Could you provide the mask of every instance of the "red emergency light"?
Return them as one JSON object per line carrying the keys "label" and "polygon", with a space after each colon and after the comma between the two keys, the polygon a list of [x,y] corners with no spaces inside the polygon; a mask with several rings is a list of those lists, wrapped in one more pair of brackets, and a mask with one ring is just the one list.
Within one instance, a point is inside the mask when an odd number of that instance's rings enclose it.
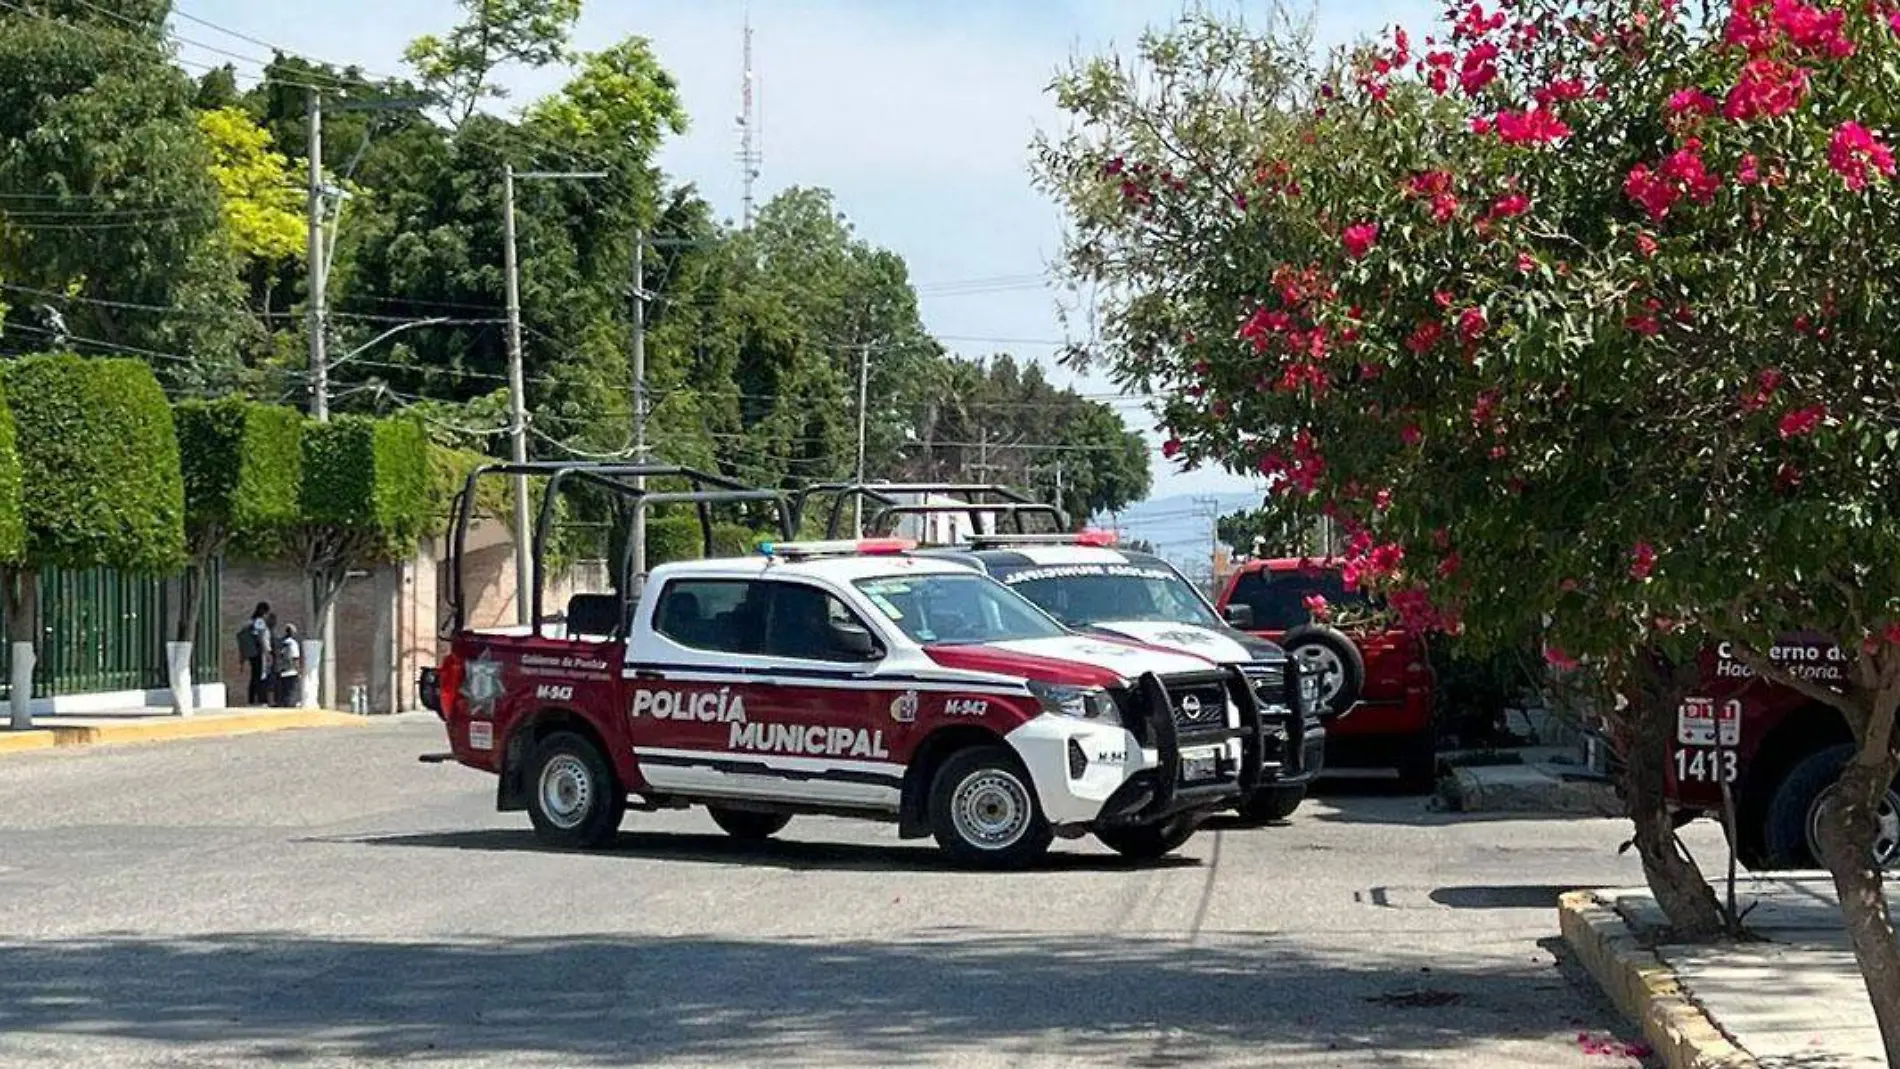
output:
{"label": "red emergency light", "polygon": [[1090,529],[1078,532],[1074,537],[1074,544],[1081,546],[1104,547],[1114,546],[1117,542],[1117,535],[1115,531]]}
{"label": "red emergency light", "polygon": [[917,548],[916,541],[900,538],[870,538],[866,539],[799,542],[761,542],[758,550],[766,556],[789,559],[822,556],[891,556],[904,554]]}

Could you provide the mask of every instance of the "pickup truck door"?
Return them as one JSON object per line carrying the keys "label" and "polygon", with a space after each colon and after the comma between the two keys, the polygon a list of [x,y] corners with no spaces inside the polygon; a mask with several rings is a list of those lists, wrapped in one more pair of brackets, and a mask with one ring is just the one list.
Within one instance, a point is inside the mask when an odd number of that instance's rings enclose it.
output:
{"label": "pickup truck door", "polygon": [[848,654],[833,639],[830,621],[843,618],[862,624],[844,603],[820,587],[790,579],[671,579],[658,595],[650,644],[655,659],[633,665],[630,732],[643,776],[656,792],[706,799],[729,797],[874,810],[896,810],[904,768],[897,760],[893,704],[901,694],[877,679],[876,662]]}

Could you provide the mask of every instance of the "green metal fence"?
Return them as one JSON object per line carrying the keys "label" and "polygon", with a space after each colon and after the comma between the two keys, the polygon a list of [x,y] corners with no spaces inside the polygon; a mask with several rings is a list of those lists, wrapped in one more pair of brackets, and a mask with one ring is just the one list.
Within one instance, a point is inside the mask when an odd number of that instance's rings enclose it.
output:
{"label": "green metal fence", "polygon": [[[34,698],[113,691],[159,689],[168,686],[164,644],[170,637],[166,624],[179,593],[176,579],[126,574],[106,569],[71,570],[45,569],[39,573],[39,652],[34,675]],[[193,656],[193,678],[198,682],[216,681],[219,675],[221,566],[212,566],[198,612],[199,621]],[[0,641],[0,699],[10,694],[10,644]],[[6,634],[5,608],[0,604],[0,635]]]}

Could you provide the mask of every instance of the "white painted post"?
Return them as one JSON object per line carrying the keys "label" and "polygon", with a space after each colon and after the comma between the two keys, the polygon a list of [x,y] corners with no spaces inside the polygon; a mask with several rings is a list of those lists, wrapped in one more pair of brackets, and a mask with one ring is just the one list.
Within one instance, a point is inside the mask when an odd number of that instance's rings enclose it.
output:
{"label": "white painted post", "polygon": [[311,666],[324,664],[326,655],[325,642],[320,639],[300,639],[303,656],[302,669],[299,676],[300,700],[298,704],[305,709],[320,709],[320,690],[322,670],[311,672]]}
{"label": "white painted post", "polygon": [[30,703],[36,655],[34,642],[11,642],[10,702],[11,716],[10,725],[15,730],[27,730],[33,727]]}
{"label": "white painted post", "polygon": [[189,717],[195,714],[195,697],[193,689],[192,666],[193,642],[167,641],[166,646],[167,673],[172,695],[172,707],[175,714],[181,717]]}

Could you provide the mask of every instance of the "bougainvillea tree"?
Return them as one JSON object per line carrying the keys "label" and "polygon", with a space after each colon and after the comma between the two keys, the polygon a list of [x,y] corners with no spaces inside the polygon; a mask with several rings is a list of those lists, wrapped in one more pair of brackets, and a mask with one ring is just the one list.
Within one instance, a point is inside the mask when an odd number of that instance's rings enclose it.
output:
{"label": "bougainvillea tree", "polygon": [[[1106,359],[1121,382],[1160,394],[1170,456],[1264,473],[1281,498],[1330,510],[1352,533],[1344,564],[1352,580],[1384,592],[1404,624],[1500,640],[1542,622],[1553,665],[1596,665],[1628,703],[1616,717],[1644,870],[1674,923],[1689,935],[1719,931],[1715,900],[1674,837],[1661,793],[1675,706],[1696,680],[1695,653],[1716,638],[1847,725],[1856,751],[1824,805],[1820,842],[1893,1059],[1900,1065],[1900,959],[1872,856],[1877,805],[1895,776],[1900,673],[1900,193],[1892,148],[1900,100],[1900,6],[1881,0],[1738,0],[1693,6],[1662,0],[1517,0],[1455,5],[1442,21],[1318,63],[1297,31],[1255,32],[1197,16],[1143,42],[1137,59],[1083,62],[1056,85],[1074,129],[1039,146],[1039,176],[1071,215],[1070,273],[1093,294]],[[1792,678],[1764,654],[1795,630],[1833,637],[1850,666],[1839,687]]]}

